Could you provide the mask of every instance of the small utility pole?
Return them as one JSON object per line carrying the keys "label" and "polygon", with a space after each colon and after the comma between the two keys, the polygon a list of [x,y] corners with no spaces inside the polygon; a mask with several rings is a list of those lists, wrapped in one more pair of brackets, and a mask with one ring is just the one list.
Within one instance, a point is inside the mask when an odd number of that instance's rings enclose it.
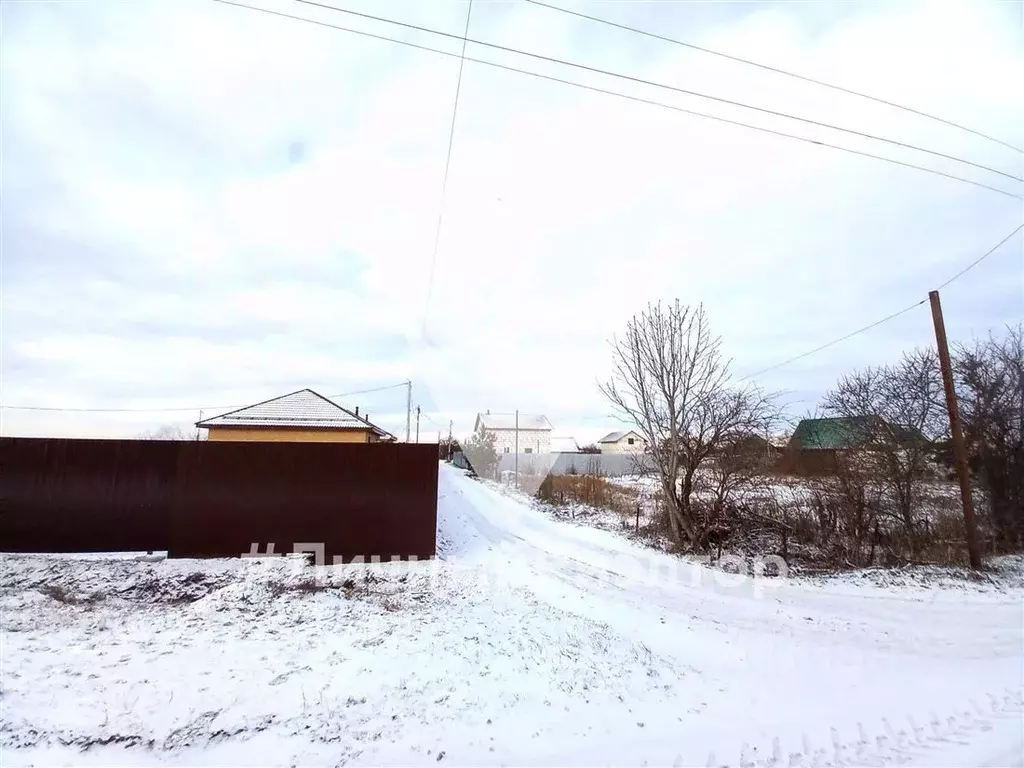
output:
{"label": "small utility pole", "polygon": [[407,411],[406,434],[406,443],[410,442],[411,424],[412,393],[412,385],[411,380],[406,381],[407,391]]}
{"label": "small utility pole", "polygon": [[419,444],[420,428],[420,415],[421,411],[420,406],[416,406],[416,443]]}
{"label": "small utility pole", "polygon": [[929,297],[934,326],[950,424],[950,430],[956,470],[958,476],[965,524],[967,545],[970,565],[972,569],[980,569],[982,565],[976,537],[972,494],[967,454],[961,426],[948,346],[939,295],[938,291],[930,291]]}
{"label": "small utility pole", "polygon": [[453,456],[452,445],[452,434],[453,422],[450,418],[449,424],[448,443],[448,460],[451,461]]}
{"label": "small utility pole", "polygon": [[519,446],[519,414],[518,409],[515,412],[515,455],[514,462],[515,486],[518,490],[519,484],[518,466]]}

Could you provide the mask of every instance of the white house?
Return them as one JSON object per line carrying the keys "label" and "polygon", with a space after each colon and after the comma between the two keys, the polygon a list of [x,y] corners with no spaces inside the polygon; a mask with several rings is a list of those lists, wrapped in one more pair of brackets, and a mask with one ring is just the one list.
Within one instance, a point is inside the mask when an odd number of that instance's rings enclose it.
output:
{"label": "white house", "polygon": [[550,451],[553,453],[579,453],[581,449],[573,436],[552,436],[550,440]]}
{"label": "white house", "polygon": [[632,430],[618,431],[610,433],[599,440],[598,445],[602,453],[641,453],[647,450],[647,440],[637,432]]}
{"label": "white house", "polygon": [[518,428],[515,414],[487,412],[483,414],[478,413],[474,428],[476,434],[494,434],[497,453],[515,453],[517,444],[519,453],[530,454],[550,454],[552,425],[544,415],[522,413],[518,414]]}

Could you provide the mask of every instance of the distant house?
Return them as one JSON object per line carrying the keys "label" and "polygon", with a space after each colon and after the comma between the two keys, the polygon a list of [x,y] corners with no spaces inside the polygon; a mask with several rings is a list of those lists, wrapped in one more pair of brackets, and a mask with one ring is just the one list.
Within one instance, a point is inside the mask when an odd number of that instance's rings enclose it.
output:
{"label": "distant house", "polygon": [[550,453],[580,453],[580,447],[574,437],[568,436],[553,436],[550,440]]}
{"label": "distant house", "polygon": [[316,442],[371,443],[396,441],[394,436],[370,422],[366,414],[360,415],[357,407],[354,412],[309,389],[304,389],[198,422],[196,427],[208,430],[208,439],[213,441]]}
{"label": "distant house", "polygon": [[498,453],[515,453],[517,445],[519,453],[532,454],[548,454],[551,450],[551,438],[552,426],[545,415],[520,413],[517,420],[515,414],[501,413],[502,414],[488,412],[477,415],[473,433],[480,435],[493,434],[495,438],[495,445]]}
{"label": "distant house", "polygon": [[776,436],[765,436],[754,434],[749,434],[726,443],[718,453],[725,452],[734,455],[740,454],[752,457],[760,456],[770,460],[777,460],[784,452],[789,439]]}
{"label": "distant house", "polygon": [[904,443],[924,439],[917,430],[889,423],[877,416],[806,419],[801,420],[789,441],[788,447],[792,449],[805,450],[847,450],[867,446],[880,440],[892,440],[899,443]]}
{"label": "distant house", "polygon": [[647,440],[635,430],[627,430],[613,432],[606,435],[597,442],[602,453],[641,453],[647,451]]}
{"label": "distant house", "polygon": [[814,473],[827,473],[835,470],[836,456],[852,450],[866,448],[883,443],[892,443],[903,445],[926,440],[916,429],[889,423],[877,416],[858,416],[854,417],[802,419],[791,437],[779,465],[781,471],[801,474]]}

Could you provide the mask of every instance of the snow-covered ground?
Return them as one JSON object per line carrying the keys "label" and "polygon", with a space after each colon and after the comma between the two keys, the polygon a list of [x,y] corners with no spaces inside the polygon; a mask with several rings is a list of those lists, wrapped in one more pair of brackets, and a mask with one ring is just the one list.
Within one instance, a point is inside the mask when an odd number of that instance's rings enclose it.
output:
{"label": "snow-covered ground", "polygon": [[462,765],[837,765],[1024,766],[1020,697],[1024,668],[1024,590],[1000,580],[955,590],[895,579],[843,578],[819,581],[754,579],[711,570],[645,548],[611,532],[562,523],[447,466],[440,467],[438,562],[337,567],[316,572],[292,559],[173,561],[5,555],[0,573],[3,643],[0,666],[0,765],[399,765],[444,763]]}

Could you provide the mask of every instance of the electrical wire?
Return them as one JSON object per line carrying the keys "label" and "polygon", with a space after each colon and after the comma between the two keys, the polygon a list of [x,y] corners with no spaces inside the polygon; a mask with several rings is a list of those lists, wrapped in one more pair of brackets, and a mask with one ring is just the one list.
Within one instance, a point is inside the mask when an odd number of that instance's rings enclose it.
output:
{"label": "electrical wire", "polygon": [[1021,177],[965,159],[919,146],[856,130],[730,99],[616,72],[485,41],[463,37],[450,33],[410,23],[331,5],[313,0],[293,0],[298,3],[444,37],[457,39],[490,48],[582,70],[708,100],[850,134],[929,154],[1001,175],[1016,181],[1024,181]]}
{"label": "electrical wire", "polygon": [[442,188],[429,274],[422,327],[422,334],[426,337],[426,329],[432,295],[435,271],[445,206],[446,193],[458,110],[462,79],[465,61],[465,54],[472,9],[473,0],[469,0],[464,34],[462,40],[462,45],[448,142]]}
{"label": "electrical wire", "polygon": [[[932,174],[991,191],[1019,200],[1024,199],[1019,195],[990,185],[938,170],[826,142],[693,110],[653,100],[605,89],[477,58],[465,56],[464,60],[507,71],[562,84],[635,102],[663,108],[697,117],[724,123],[785,138],[791,139]],[[386,36],[250,5],[232,0],[212,0],[220,3],[362,36],[448,57],[459,57],[456,53]]]}
{"label": "electrical wire", "polygon": [[1019,226],[995,246],[972,262],[959,272],[954,275],[939,286],[934,290],[941,290],[959,278],[997,250],[1011,238],[1018,233],[1024,228],[1024,224]]}
{"label": "electrical wire", "polygon": [[927,302],[927,299],[923,299],[892,314],[841,337],[794,357],[763,369],[743,377],[739,381],[745,381],[765,373],[790,364],[833,346],[895,318]]}
{"label": "electrical wire", "polygon": [[655,39],[681,46],[786,76],[868,100],[939,122],[996,143],[1020,153],[1024,153],[1024,149],[977,130],[944,118],[901,104],[817,79],[697,45],[612,21],[537,0],[526,0],[528,3]]}
{"label": "electrical wire", "polygon": [[421,417],[425,419],[432,424],[442,429],[443,429],[448,426],[437,422],[433,419],[425,412],[421,411],[420,413]]}
{"label": "electrical wire", "polygon": [[[6,405],[0,404],[0,408],[10,410],[56,412],[103,413],[145,413],[168,412],[193,412],[202,410],[221,411],[246,407],[252,403],[243,404],[208,406],[145,408],[76,408]],[[407,386],[406,381],[398,384],[330,395],[329,398],[339,398],[388,390]]]}
{"label": "electrical wire", "polygon": [[[745,381],[802,359],[849,339],[861,333],[874,328],[907,312],[927,302],[929,298],[925,298],[881,319],[850,333],[797,356],[760,370],[741,378],[740,381]],[[1024,223],[1015,229],[994,246],[939,286],[936,290],[940,290],[956,280],[983,260],[995,252],[1003,245],[1024,228]]]}

